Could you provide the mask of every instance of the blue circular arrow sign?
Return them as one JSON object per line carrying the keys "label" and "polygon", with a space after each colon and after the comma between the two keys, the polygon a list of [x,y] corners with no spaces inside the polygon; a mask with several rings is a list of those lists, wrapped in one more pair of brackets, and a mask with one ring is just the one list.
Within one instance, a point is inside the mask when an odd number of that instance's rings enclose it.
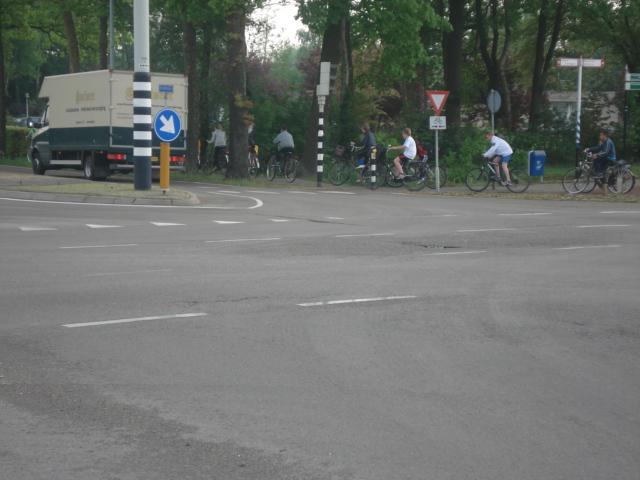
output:
{"label": "blue circular arrow sign", "polygon": [[168,143],[174,141],[180,134],[182,127],[180,117],[174,110],[166,108],[161,110],[156,114],[154,122],[154,130],[156,135],[162,142],[166,142]]}

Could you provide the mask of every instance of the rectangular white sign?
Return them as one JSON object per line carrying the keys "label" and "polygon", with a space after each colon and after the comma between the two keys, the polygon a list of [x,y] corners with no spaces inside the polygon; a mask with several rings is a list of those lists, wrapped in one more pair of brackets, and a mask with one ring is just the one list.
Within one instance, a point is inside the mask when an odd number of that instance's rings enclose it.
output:
{"label": "rectangular white sign", "polygon": [[626,73],[625,78],[626,82],[640,82],[640,73]]}
{"label": "rectangular white sign", "polygon": [[446,130],[446,117],[444,116],[430,116],[429,121],[430,119],[430,130]]}
{"label": "rectangular white sign", "polygon": [[581,60],[583,68],[603,68],[605,64],[604,59],[591,59],[569,58],[563,58],[558,58],[557,63],[557,67],[570,67],[574,68],[579,67]]}

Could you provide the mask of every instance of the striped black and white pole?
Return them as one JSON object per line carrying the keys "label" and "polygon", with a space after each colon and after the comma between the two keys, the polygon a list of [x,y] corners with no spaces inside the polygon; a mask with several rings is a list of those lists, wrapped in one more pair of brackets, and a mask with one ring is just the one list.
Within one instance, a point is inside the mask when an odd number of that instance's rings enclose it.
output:
{"label": "striped black and white pole", "polygon": [[320,95],[318,97],[319,114],[318,117],[318,133],[317,156],[317,186],[320,187],[322,186],[324,166],[324,109],[326,100],[326,96]]}
{"label": "striped black and white pole", "polygon": [[150,190],[152,182],[151,164],[152,148],[152,117],[151,113],[152,101],[152,93],[150,67],[149,42],[149,0],[134,0],[134,65],[133,88],[133,149],[134,171],[134,184],[135,190]]}
{"label": "striped black and white pole", "polygon": [[576,166],[580,160],[581,146],[581,122],[582,100],[582,89],[583,67],[583,60],[581,56],[579,59],[578,71],[577,94],[576,122]]}

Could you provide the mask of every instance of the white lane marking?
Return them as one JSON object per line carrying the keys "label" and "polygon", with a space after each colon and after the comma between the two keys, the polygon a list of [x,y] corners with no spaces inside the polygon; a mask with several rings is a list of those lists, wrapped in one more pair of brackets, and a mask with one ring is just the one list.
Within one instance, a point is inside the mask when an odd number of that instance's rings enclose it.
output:
{"label": "white lane marking", "polygon": [[457,255],[465,255],[480,254],[489,252],[487,251],[463,251],[461,252],[440,252],[434,253],[424,254],[424,256],[438,256]]}
{"label": "white lane marking", "polygon": [[540,216],[551,215],[554,213],[548,212],[537,212],[533,213],[501,213],[498,215],[503,216]]}
{"label": "white lane marking", "polygon": [[285,219],[271,218],[270,221],[276,223],[285,223],[290,221],[291,220]]}
{"label": "white lane marking", "polygon": [[391,300],[395,300],[414,299],[418,297],[414,296],[389,296],[387,297],[380,297],[364,298],[354,299],[338,300],[323,302],[319,302],[301,303],[296,305],[303,307],[310,307],[328,305],[339,305],[359,303],[377,302]]}
{"label": "white lane marking", "polygon": [[335,238],[346,238],[365,237],[370,237],[389,236],[393,236],[396,234],[394,233],[374,233],[372,234],[352,234],[336,235]]}
{"label": "white lane marking", "polygon": [[124,319],[104,321],[90,322],[66,324],[62,325],[63,327],[70,328],[74,328],[92,326],[96,326],[118,324],[140,322],[157,320],[176,319],[189,318],[202,317],[207,315],[207,313],[189,313],[185,314],[181,314],[158,316],[154,316]]}
{"label": "white lane marking", "polygon": [[393,192],[392,195],[403,196],[411,196],[412,194],[407,193]]}
{"label": "white lane marking", "polygon": [[267,191],[255,190],[247,190],[246,193],[263,194],[279,195],[282,193],[278,192]]}
{"label": "white lane marking", "polygon": [[219,220],[221,221],[214,221],[214,223],[222,225],[241,224],[246,223],[243,221],[225,221]]}
{"label": "white lane marking", "polygon": [[234,191],[224,190],[220,190],[215,193],[220,193],[236,195],[243,193],[240,191]]}
{"label": "white lane marking", "polygon": [[[254,201],[255,205],[248,207],[205,206],[207,205],[193,206],[167,205],[147,205],[125,204],[113,204],[86,202],[55,201],[45,200],[21,199],[4,197],[0,197],[0,201],[22,202],[29,203],[51,204],[56,205],[87,206],[104,207],[122,207],[145,208],[168,209],[185,209],[208,210],[243,210],[260,208],[264,205],[262,201],[254,197],[235,195],[237,197],[244,198],[248,198]],[[210,192],[221,195],[228,195],[215,192]]]}
{"label": "white lane marking", "polygon": [[122,226],[118,225],[110,225],[90,224],[86,224],[86,226],[92,229],[99,229],[118,228],[122,228]]}
{"label": "white lane marking", "polygon": [[330,190],[328,191],[321,191],[321,193],[330,194],[334,194],[351,195],[356,195],[356,193],[355,192],[341,191],[336,191]]}
{"label": "white lane marking", "polygon": [[289,190],[288,193],[295,194],[301,194],[312,195],[316,195],[316,192],[301,191],[295,190]]}
{"label": "white lane marking", "polygon": [[518,229],[512,228],[487,228],[485,229],[467,229],[457,230],[458,233],[484,232],[503,231],[513,231]]}
{"label": "white lane marking", "polygon": [[95,245],[73,246],[68,246],[58,247],[61,249],[81,249],[102,248],[106,248],[127,247],[131,247],[138,246],[138,244],[115,244],[113,245]]}
{"label": "white lane marking", "polygon": [[156,273],[160,273],[171,272],[173,269],[157,269],[153,270],[143,270],[133,271],[111,272],[106,272],[89,274],[83,275],[86,277],[100,277],[111,276],[128,275],[141,274]]}
{"label": "white lane marking", "polygon": [[554,250],[575,250],[588,249],[609,248],[618,248],[621,246],[619,245],[591,245],[589,246],[580,246],[562,247],[554,248]]}
{"label": "white lane marking", "polygon": [[261,242],[274,241],[281,240],[281,237],[273,237],[271,238],[248,238],[234,239],[218,240],[214,240],[206,241],[205,243],[230,243],[253,242]]}
{"label": "white lane marking", "polygon": [[152,225],[160,227],[179,226],[185,226],[185,224],[180,223],[160,222],[150,222]]}
{"label": "white lane marking", "polygon": [[325,219],[332,220],[344,220],[344,218],[342,217],[337,217],[327,216],[329,217],[324,217]]}
{"label": "white lane marking", "polygon": [[622,211],[605,211],[599,212],[602,214],[640,214],[640,211],[628,210],[624,210]]}
{"label": "white lane marking", "polygon": [[580,229],[591,228],[621,228],[628,227],[631,225],[619,224],[609,224],[607,225],[584,225],[576,226],[576,228],[582,228]]}
{"label": "white lane marking", "polygon": [[19,227],[21,231],[25,232],[40,231],[53,231],[58,230],[57,228],[47,227],[30,227],[27,226],[23,227]]}
{"label": "white lane marking", "polygon": [[[214,194],[226,196],[231,196],[239,198],[246,198],[250,199],[255,202],[255,205],[245,208],[250,210],[260,208],[265,204],[259,199],[251,196],[242,195],[235,193],[226,193],[219,191],[217,192],[209,192]],[[228,207],[217,207],[223,209],[232,209],[234,208]]]}

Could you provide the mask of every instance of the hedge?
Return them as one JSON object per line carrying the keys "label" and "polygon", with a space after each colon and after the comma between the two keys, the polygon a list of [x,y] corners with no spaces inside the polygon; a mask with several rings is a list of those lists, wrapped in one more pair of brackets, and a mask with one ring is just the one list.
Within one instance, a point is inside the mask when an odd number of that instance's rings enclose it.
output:
{"label": "hedge", "polygon": [[5,153],[4,151],[5,156],[11,158],[24,158],[27,153],[30,141],[28,137],[29,130],[28,128],[12,126],[7,126],[6,131],[6,142],[7,148]]}

